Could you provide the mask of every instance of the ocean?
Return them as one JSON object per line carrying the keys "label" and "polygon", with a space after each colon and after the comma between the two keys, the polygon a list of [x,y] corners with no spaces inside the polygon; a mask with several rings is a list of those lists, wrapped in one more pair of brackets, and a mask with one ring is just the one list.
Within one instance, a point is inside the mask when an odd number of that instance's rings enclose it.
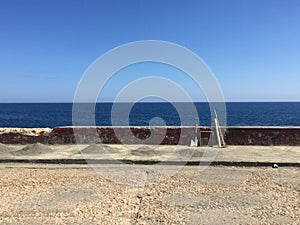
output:
{"label": "ocean", "polygon": [[[227,126],[300,126],[300,102],[226,102],[227,120]],[[43,127],[72,126],[72,103],[0,103],[0,127],[38,128]],[[190,118],[188,109],[179,115],[175,107],[170,103],[136,103],[131,109],[129,113],[129,123],[121,119],[119,120],[115,117],[113,125],[124,126],[128,125],[133,126],[164,125],[169,126],[191,126],[195,125],[195,118]],[[84,119],[84,111],[80,125],[87,125],[108,126],[112,126],[111,115],[112,103],[96,103],[94,122],[92,122]],[[208,103],[195,103],[201,126],[211,126],[211,114]],[[185,107],[185,103],[176,103],[183,108]],[[156,122],[152,123],[154,118],[160,118]],[[118,103],[122,105],[127,103]]]}

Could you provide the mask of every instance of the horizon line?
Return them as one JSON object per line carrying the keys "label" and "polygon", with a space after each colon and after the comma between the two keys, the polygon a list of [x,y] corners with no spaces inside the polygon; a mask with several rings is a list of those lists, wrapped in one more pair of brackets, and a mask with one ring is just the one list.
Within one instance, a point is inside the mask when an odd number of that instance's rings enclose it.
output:
{"label": "horizon line", "polygon": [[[300,103],[300,100],[282,100],[278,101],[274,100],[260,100],[256,101],[251,100],[247,101],[224,101],[224,103]],[[98,101],[96,102],[76,102],[76,104],[80,104],[84,103],[86,104],[105,103],[190,103],[192,102],[177,101],[173,102],[161,101],[146,101],[138,102],[124,101],[120,102],[106,101],[101,101],[103,102]],[[1,102],[0,100],[0,104],[72,104],[75,102],[60,101],[46,102],[39,101],[11,102]],[[191,103],[211,103],[207,101],[206,101],[194,101]],[[211,101],[212,104],[213,103],[223,103],[221,102],[215,101]]]}

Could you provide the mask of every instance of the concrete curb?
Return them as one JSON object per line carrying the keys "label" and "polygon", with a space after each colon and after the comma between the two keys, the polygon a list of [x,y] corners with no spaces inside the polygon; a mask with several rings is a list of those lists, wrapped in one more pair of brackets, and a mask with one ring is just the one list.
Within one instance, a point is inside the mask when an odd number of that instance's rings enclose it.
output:
{"label": "concrete curb", "polygon": [[9,163],[16,163],[39,164],[111,164],[115,165],[124,163],[125,164],[148,165],[152,165],[155,164],[160,163],[160,165],[167,165],[174,166],[178,165],[195,166],[209,166],[207,165],[216,166],[225,166],[248,167],[272,167],[275,163],[279,167],[300,167],[300,163],[294,162],[262,162],[240,161],[241,162],[235,161],[215,161],[211,162],[207,161],[190,161],[186,162],[182,161],[166,161],[144,160],[108,160],[103,159],[97,160],[88,160],[88,162],[84,159],[0,159],[0,164]]}

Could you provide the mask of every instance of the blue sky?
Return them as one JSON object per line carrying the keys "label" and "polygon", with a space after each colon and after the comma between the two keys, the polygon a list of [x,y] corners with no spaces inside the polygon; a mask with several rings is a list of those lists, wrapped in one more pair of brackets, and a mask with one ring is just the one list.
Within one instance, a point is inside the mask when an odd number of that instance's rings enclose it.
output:
{"label": "blue sky", "polygon": [[[0,8],[0,102],[72,102],[78,84],[84,72],[93,61],[109,50],[125,43],[142,40],[161,40],[173,42],[188,48],[202,58],[214,73],[220,84],[226,101],[300,101],[300,4],[299,0],[213,0],[209,1],[157,0],[58,1],[1,0]],[[103,101],[112,101],[119,88],[144,73],[148,66],[126,71],[120,79],[116,74],[103,91]],[[179,76],[174,81],[182,84],[183,89],[188,90],[194,101],[202,100],[201,93],[186,76]],[[157,67],[153,69],[162,76],[175,71]]]}

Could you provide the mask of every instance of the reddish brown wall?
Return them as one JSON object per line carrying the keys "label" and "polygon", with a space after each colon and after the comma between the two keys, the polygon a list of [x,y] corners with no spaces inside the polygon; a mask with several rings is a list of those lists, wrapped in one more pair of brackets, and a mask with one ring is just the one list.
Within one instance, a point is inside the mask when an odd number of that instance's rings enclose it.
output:
{"label": "reddish brown wall", "polygon": [[228,145],[267,145],[265,146],[274,145],[300,145],[300,127],[228,127],[226,133],[225,140]]}
{"label": "reddish brown wall", "polygon": [[[154,127],[150,130],[146,127],[73,127],[58,127],[53,129],[51,133],[41,133],[38,135],[27,135],[26,133],[6,132],[0,134],[0,143],[9,144],[19,144],[34,143],[38,142],[48,144],[64,144],[87,143],[92,143],[99,142],[113,144],[118,144],[122,143],[127,144],[165,144],[174,145],[179,144],[188,145],[194,136],[195,128],[193,127]],[[226,127],[225,140],[228,145],[300,145],[300,127]],[[208,138],[210,134],[206,132],[201,134],[202,145],[207,145]],[[201,127],[201,131],[209,131],[210,127]],[[74,133],[74,129],[76,129],[75,135]]]}

